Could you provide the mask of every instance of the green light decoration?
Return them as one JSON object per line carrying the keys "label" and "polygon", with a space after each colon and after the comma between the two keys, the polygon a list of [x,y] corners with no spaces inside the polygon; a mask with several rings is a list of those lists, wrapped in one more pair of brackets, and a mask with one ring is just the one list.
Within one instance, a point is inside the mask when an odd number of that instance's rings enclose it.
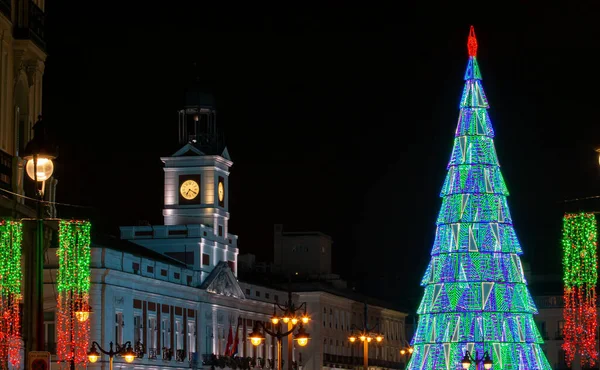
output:
{"label": "green light decoration", "polygon": [[495,133],[488,113],[489,104],[484,91],[476,55],[478,47],[473,28],[468,39],[469,60],[464,78],[465,84],[460,104],[460,112],[446,178],[441,190],[442,204],[436,223],[436,231],[430,262],[421,283],[424,288],[423,298],[418,309],[419,321],[412,343],[413,351],[407,370],[453,370],[459,368],[466,351],[481,358],[486,351],[491,358],[494,370],[512,370],[521,369],[552,370],[540,346],[543,341],[532,316],[538,312],[527,287],[519,255],[523,253],[514,229],[507,201],[508,191],[501,172],[494,144]]}
{"label": "green light decoration", "polygon": [[20,348],[21,337],[20,328],[20,318],[19,305],[22,299],[21,290],[22,273],[21,264],[22,223],[18,221],[2,220],[0,223],[0,273],[1,295],[0,308],[1,306],[0,327],[0,360],[2,369],[8,369],[9,362],[15,368],[19,368],[21,359]]}
{"label": "green light decoration", "polygon": [[563,219],[563,240],[564,298],[565,307],[563,313],[565,323],[563,331],[564,342],[562,347],[565,352],[566,362],[570,366],[577,354],[581,355],[581,365],[588,364],[592,366],[596,363],[598,355],[596,349],[597,341],[596,337],[597,319],[596,301],[597,267],[597,226],[594,214],[588,213],[579,213],[577,214],[566,214]]}
{"label": "green light decoration", "polygon": [[57,351],[58,361],[74,361],[76,365],[87,362],[87,351],[89,347],[89,315],[85,316],[77,315],[76,312],[87,311],[89,306],[91,242],[90,235],[91,225],[89,221],[61,220],[59,228],[59,247],[57,251],[59,266],[57,281]]}

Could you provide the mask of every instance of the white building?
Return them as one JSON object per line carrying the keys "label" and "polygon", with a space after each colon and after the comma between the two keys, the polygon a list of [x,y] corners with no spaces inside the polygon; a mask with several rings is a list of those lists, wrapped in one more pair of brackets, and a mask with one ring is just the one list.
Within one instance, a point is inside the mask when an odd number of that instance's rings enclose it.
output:
{"label": "white building", "polygon": [[[124,226],[120,228],[120,238],[92,238],[92,282],[90,301],[92,307],[90,339],[108,348],[109,342],[143,344],[145,354],[131,365],[119,358],[115,359],[116,368],[159,369],[210,368],[210,363],[203,365],[203,360],[224,355],[230,327],[238,341],[238,356],[269,360],[275,359],[275,339],[268,335],[264,344],[256,348],[246,339],[258,320],[269,328],[275,302],[284,303],[288,295],[284,290],[237,281],[238,258],[237,235],[229,233],[228,188],[229,170],[233,163],[216,135],[215,112],[206,96],[196,94],[194,103],[180,111],[180,141],[182,148],[171,156],[161,158],[165,165],[163,225],[147,226]],[[352,368],[351,363],[362,364],[361,352],[348,343],[350,324],[359,324],[363,303],[331,292],[310,289],[293,293],[292,299],[297,304],[307,301],[307,311],[313,320],[305,327],[311,337],[307,347],[292,348],[293,360],[306,369],[321,369],[334,366]],[[404,313],[377,306],[369,306],[370,321],[379,323],[386,340],[379,346],[372,345],[370,357],[378,360],[379,368],[401,368],[398,351],[404,341]],[[56,279],[57,267],[56,249],[49,249],[45,273],[45,312],[47,348],[52,352],[55,348],[54,312],[56,304]],[[87,365],[94,369],[108,369],[108,358],[104,355],[97,363]],[[284,343],[283,359],[287,359],[288,343]],[[272,367],[267,360],[264,368]]]}

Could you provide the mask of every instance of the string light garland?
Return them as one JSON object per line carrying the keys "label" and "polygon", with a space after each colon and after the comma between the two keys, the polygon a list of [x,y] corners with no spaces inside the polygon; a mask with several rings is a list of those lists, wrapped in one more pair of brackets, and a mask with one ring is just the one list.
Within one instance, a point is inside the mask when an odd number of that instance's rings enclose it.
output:
{"label": "string light garland", "polygon": [[2,220],[0,223],[0,274],[1,296],[0,307],[1,311],[0,322],[0,365],[3,370],[8,369],[9,362],[14,368],[19,368],[21,360],[20,347],[21,338],[20,325],[20,310],[19,305],[22,301],[21,288],[22,275],[21,262],[22,223],[19,221]]}
{"label": "string light garland", "polygon": [[565,214],[563,221],[563,237],[562,242],[564,255],[563,259],[564,279],[564,306],[563,314],[565,322],[563,332],[564,342],[562,347],[565,352],[566,362],[570,366],[578,352],[581,356],[581,364],[593,366],[597,360],[596,343],[597,314],[596,305],[597,263],[597,226],[594,214],[588,213],[579,213],[577,214]]}
{"label": "string light garland", "polygon": [[519,255],[523,253],[514,229],[507,201],[509,193],[501,172],[494,144],[495,133],[488,113],[489,104],[481,82],[481,74],[476,56],[478,45],[473,26],[471,27],[467,44],[469,59],[464,77],[465,85],[459,106],[460,112],[446,178],[441,191],[442,204],[437,220],[436,233],[430,261],[421,283],[424,288],[424,294],[418,310],[419,320],[411,345],[414,349],[407,370],[454,370],[459,366],[466,352],[482,354],[488,352],[493,362],[493,370],[523,369],[552,370],[540,346],[543,341],[532,316],[538,312],[527,287]]}
{"label": "string light garland", "polygon": [[57,356],[59,362],[72,360],[76,364],[81,364],[87,362],[87,353],[89,346],[89,337],[90,325],[89,320],[79,321],[76,312],[89,308],[90,270],[90,234],[91,224],[87,221],[69,221],[61,220],[59,228],[59,247],[57,251],[59,262],[59,267],[57,279]]}

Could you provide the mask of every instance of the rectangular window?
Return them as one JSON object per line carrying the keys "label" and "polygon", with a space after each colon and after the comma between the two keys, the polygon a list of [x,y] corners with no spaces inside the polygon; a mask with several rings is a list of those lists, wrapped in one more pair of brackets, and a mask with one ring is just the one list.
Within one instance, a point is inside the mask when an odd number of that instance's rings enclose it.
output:
{"label": "rectangular window", "polygon": [[183,348],[183,329],[181,321],[177,320],[175,322],[175,332],[174,339],[175,341],[174,346],[176,350],[182,350]]}
{"label": "rectangular window", "polygon": [[180,273],[175,272],[174,275],[174,279],[180,279]]}
{"label": "rectangular window", "polygon": [[245,289],[246,295],[250,295],[251,294],[251,290],[250,289],[246,289],[246,291]]}
{"label": "rectangular window", "polygon": [[218,236],[222,237],[223,235],[223,228],[220,224],[218,227]]}
{"label": "rectangular window", "polygon": [[191,285],[192,283],[192,277],[193,276],[190,275],[186,276],[186,280],[188,285]]}
{"label": "rectangular window", "polygon": [[161,276],[165,276],[165,278],[168,274],[167,270],[165,269],[161,269]]}
{"label": "rectangular window", "polygon": [[143,334],[142,332],[143,328],[142,321],[142,317],[141,313],[137,312],[135,313],[134,314],[134,344],[139,343],[137,342],[142,342]]}
{"label": "rectangular window", "polygon": [[168,319],[162,319],[161,322],[161,343],[163,347],[167,348],[171,348],[170,345],[170,320]]}
{"label": "rectangular window", "polygon": [[119,344],[119,345],[123,344],[123,330],[124,324],[123,317],[123,313],[119,311],[117,311],[115,315],[115,344]]}
{"label": "rectangular window", "polygon": [[196,352],[196,337],[195,322],[191,321],[188,321],[188,331],[187,329],[188,343],[187,348],[189,353],[191,354]]}
{"label": "rectangular window", "polygon": [[148,322],[149,335],[148,342],[149,340],[148,347],[153,349],[156,350],[157,346],[157,324],[156,317],[149,317]]}
{"label": "rectangular window", "polygon": [[210,257],[209,255],[204,253],[203,255],[202,253],[202,265],[206,266],[210,265]]}
{"label": "rectangular window", "polygon": [[147,272],[150,273],[154,273],[154,267],[152,266],[147,266]]}
{"label": "rectangular window", "polygon": [[228,261],[228,265],[229,267],[232,271],[233,272],[235,273],[235,262],[233,261]]}
{"label": "rectangular window", "polygon": [[136,273],[140,270],[140,266],[139,263],[135,262],[132,263],[132,268],[134,271],[134,273]]}
{"label": "rectangular window", "polygon": [[260,291],[256,291],[255,293],[256,297],[260,297],[261,296]]}
{"label": "rectangular window", "polygon": [[265,298],[268,299],[270,298],[270,294],[269,293],[265,293]]}

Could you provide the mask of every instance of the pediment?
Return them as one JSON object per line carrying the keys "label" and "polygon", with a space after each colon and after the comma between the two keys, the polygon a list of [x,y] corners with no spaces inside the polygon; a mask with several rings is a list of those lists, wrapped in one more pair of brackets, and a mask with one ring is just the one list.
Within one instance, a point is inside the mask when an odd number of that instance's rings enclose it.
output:
{"label": "pediment", "polygon": [[222,261],[221,260],[201,285],[200,288],[205,290],[210,293],[241,299],[245,299],[245,295],[232,271],[226,262]]}
{"label": "pediment", "polygon": [[192,155],[192,156],[196,155],[197,156],[205,156],[206,154],[204,153],[196,147],[191,143],[188,143],[171,156],[173,157],[188,156]]}

